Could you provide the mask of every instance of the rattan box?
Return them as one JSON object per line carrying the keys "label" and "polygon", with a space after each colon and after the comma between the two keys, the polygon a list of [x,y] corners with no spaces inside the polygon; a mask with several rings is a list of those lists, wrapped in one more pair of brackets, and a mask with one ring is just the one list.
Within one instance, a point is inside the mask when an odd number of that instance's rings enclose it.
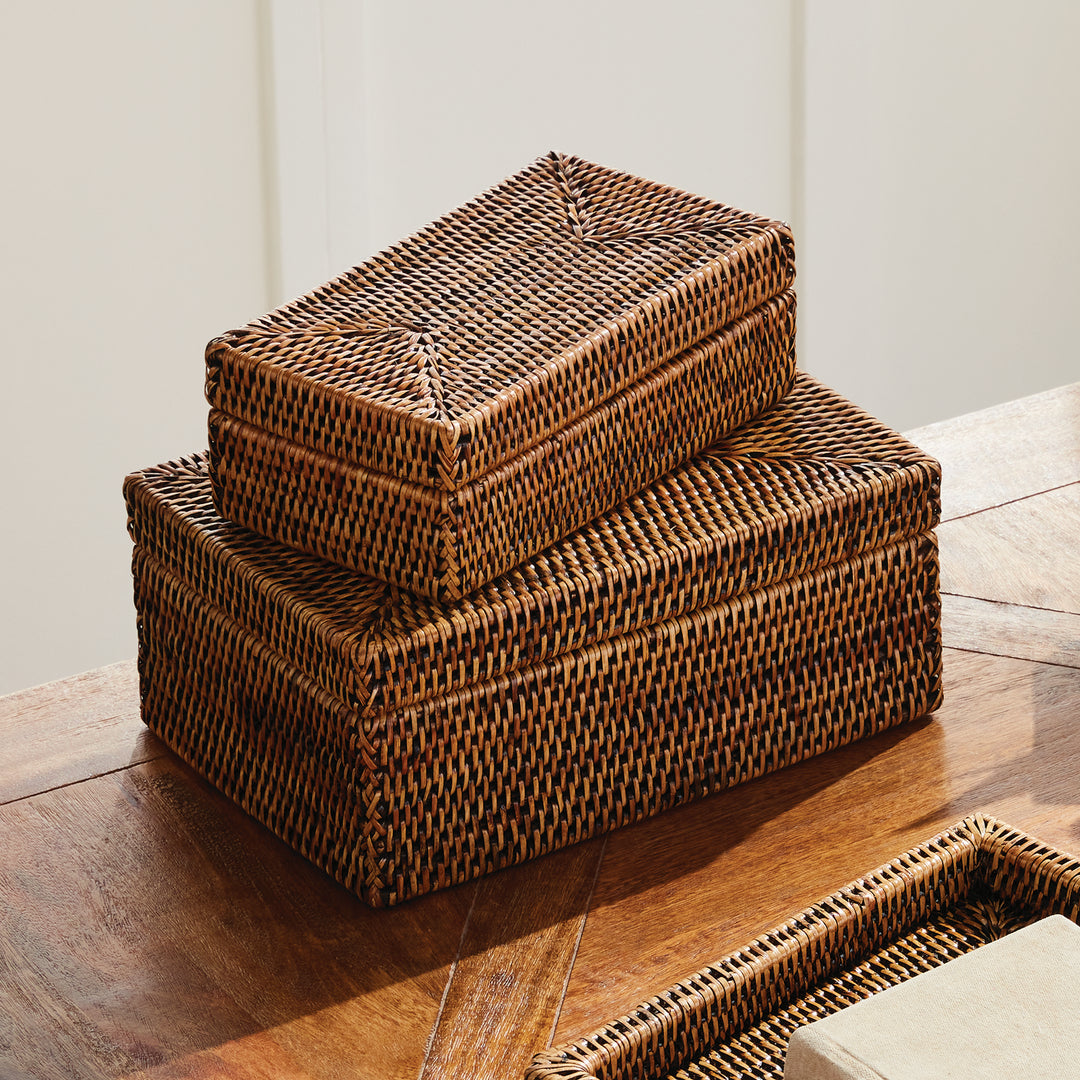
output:
{"label": "rattan box", "polygon": [[524,561],[778,401],[794,380],[793,240],[786,225],[558,153],[549,154],[453,213],[307,295],[210,343],[206,355],[211,464],[216,505],[223,516],[289,545],[433,598],[458,598]]}
{"label": "rattan box", "polygon": [[992,818],[977,813],[826,898],[732,954],[707,967],[576,1042],[536,1055],[526,1080],[783,1080],[787,1042],[796,1029],[1054,913],[1080,923],[1080,859],[1053,849]]}
{"label": "rattan box", "polygon": [[133,536],[143,719],[181,756],[287,842],[373,905],[392,903],[547,852],[928,713],[940,699],[940,616],[936,538],[939,480],[937,463],[805,375],[780,406],[596,521],[463,600],[439,603],[337,568],[221,520],[213,509],[204,457],[135,473],[124,485]]}

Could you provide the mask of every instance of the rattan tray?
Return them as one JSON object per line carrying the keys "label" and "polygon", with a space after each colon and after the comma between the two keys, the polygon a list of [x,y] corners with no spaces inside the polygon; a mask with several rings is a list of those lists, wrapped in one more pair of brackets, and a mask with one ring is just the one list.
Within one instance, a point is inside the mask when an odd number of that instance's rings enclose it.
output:
{"label": "rattan tray", "polygon": [[794,379],[793,242],[787,226],[578,159],[551,154],[424,230],[315,291],[209,344],[207,358],[211,467],[219,512],[269,537],[431,597],[456,598],[501,574],[609,508],[779,399]]}
{"label": "rattan tray", "polygon": [[526,1076],[536,1080],[782,1080],[787,1041],[795,1029],[1055,912],[1080,922],[1080,860],[1054,850],[991,818],[976,815],[835,893],[730,956],[702,970],[579,1041],[537,1055]]}
{"label": "rattan tray", "polygon": [[430,601],[296,553],[216,517],[204,458],[182,461],[131,476],[125,486],[133,539],[144,720],[179,754],[293,846],[374,905],[391,903],[532,857],[922,715],[940,698],[940,612],[935,538],[939,477],[935,462],[833,393],[805,377],[781,406],[584,529],[469,597],[449,604]]}

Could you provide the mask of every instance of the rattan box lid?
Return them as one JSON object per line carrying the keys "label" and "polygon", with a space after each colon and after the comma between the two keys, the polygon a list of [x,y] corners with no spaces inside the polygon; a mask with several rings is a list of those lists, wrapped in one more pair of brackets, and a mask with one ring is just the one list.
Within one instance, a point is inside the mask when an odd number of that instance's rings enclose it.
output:
{"label": "rattan box lid", "polygon": [[573,157],[550,153],[460,208],[307,295],[212,341],[207,348],[207,397],[212,407],[295,442],[403,480],[451,492],[535,445],[672,357],[789,287],[794,277],[794,243],[787,225]]}
{"label": "rattan box lid", "polygon": [[604,638],[614,637],[934,528],[939,512],[940,469],[934,460],[836,394],[804,375],[781,405],[577,532],[463,599],[439,602],[341,569],[222,520],[214,511],[205,455],[134,473],[124,482],[130,529],[140,547],[340,699],[369,714],[514,671]]}

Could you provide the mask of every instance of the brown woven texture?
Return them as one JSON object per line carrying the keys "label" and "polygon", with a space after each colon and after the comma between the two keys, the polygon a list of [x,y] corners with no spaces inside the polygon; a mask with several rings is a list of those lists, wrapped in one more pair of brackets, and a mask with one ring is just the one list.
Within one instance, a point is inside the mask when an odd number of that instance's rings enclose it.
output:
{"label": "brown woven texture", "polygon": [[795,246],[788,226],[569,156],[548,154],[478,198],[315,291],[208,345],[208,396],[213,406],[266,430],[383,473],[452,491],[559,430],[663,363],[791,286]]}
{"label": "brown woven texture", "polygon": [[780,399],[794,381],[794,298],[790,293],[768,302],[724,331],[643,378],[551,438],[494,469],[482,479],[453,491],[439,491],[355,466],[266,432],[216,411],[210,417],[211,468],[217,505],[223,516],[291,546],[433,598],[458,598],[509,570],[642,488]]}
{"label": "brown woven texture", "polygon": [[218,510],[225,516],[298,548],[433,597],[458,597],[500,574],[634,492],[781,397],[794,377],[793,243],[787,226],[651,182],[553,153],[436,223],[315,291],[209,344],[206,355],[212,462]]}
{"label": "brown woven texture", "polygon": [[739,597],[503,676],[368,718],[361,718],[139,551],[134,563],[139,614],[142,707],[145,721],[178,754],[286,842],[374,906],[390,904],[537,856],[926,714],[940,702],[936,549],[928,538],[916,537]]}
{"label": "brown woven texture", "polygon": [[794,1030],[1055,912],[1080,922],[1080,860],[1054,850],[994,819],[976,814],[808,909],[730,956],[706,968],[578,1042],[537,1055],[526,1077],[534,1080],[782,1080],[787,1043]]}
{"label": "brown woven texture", "polygon": [[935,537],[939,473],[933,460],[805,376],[781,407],[529,563],[464,600],[441,604],[353,575],[219,520],[212,509],[203,457],[132,475],[125,486],[133,538],[144,718],[177,752],[285,840],[374,905],[390,903],[520,861],[924,714],[940,697],[940,614]]}
{"label": "brown woven texture", "polygon": [[128,479],[125,490],[136,541],[220,609],[256,634],[319,685],[365,716],[443,693],[661,621],[899,539],[928,533],[937,523],[940,475],[936,462],[835,393],[805,375],[780,406],[604,516],[466,598],[450,602],[433,601],[291,551],[218,517],[211,503],[205,457],[149,469]]}

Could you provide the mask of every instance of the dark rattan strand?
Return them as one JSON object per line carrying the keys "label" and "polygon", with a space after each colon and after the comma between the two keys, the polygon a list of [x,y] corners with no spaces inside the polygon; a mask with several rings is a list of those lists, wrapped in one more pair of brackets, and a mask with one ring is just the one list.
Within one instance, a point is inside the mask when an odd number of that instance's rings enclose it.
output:
{"label": "dark rattan strand", "polygon": [[137,527],[134,563],[143,715],[149,726],[195,768],[286,841],[373,905],[389,904],[519,862],[924,715],[940,702],[940,652],[937,553],[932,534],[905,539],[690,612],[415,703],[362,717],[162,566]]}
{"label": "dark rattan strand", "polygon": [[210,343],[207,350],[207,396],[214,407],[269,433],[401,479],[452,490],[551,436],[661,364],[791,286],[794,270],[793,242],[788,226],[563,154],[548,154],[467,205],[305,296]]}
{"label": "dark rattan strand", "polygon": [[225,517],[290,546],[429,597],[453,599],[473,591],[640,490],[705,447],[773,405],[790,389],[795,377],[795,311],[793,294],[787,293],[764,304],[715,335],[641,378],[572,423],[479,478],[452,491],[441,491],[347,462],[347,445],[334,434],[331,416],[324,419],[333,443],[318,450],[303,446],[294,430],[283,435],[215,409],[210,418],[211,467],[218,510]]}
{"label": "dark rattan strand", "polygon": [[804,375],[785,401],[754,426],[755,441],[722,444],[683,466],[631,500],[466,598],[451,602],[431,601],[293,551],[219,518],[212,507],[205,457],[187,459],[130,476],[125,486],[131,532],[142,549],[314,681],[362,714],[371,714],[475,684],[613,636],[621,635],[931,529],[937,521],[939,470],[933,460]]}
{"label": "dark rattan strand", "polygon": [[581,1040],[537,1055],[526,1077],[535,1080],[782,1080],[787,1042],[793,1030],[1055,912],[1080,922],[1080,860],[1053,850],[995,820],[977,814],[813,906],[736,953],[699,972]]}

